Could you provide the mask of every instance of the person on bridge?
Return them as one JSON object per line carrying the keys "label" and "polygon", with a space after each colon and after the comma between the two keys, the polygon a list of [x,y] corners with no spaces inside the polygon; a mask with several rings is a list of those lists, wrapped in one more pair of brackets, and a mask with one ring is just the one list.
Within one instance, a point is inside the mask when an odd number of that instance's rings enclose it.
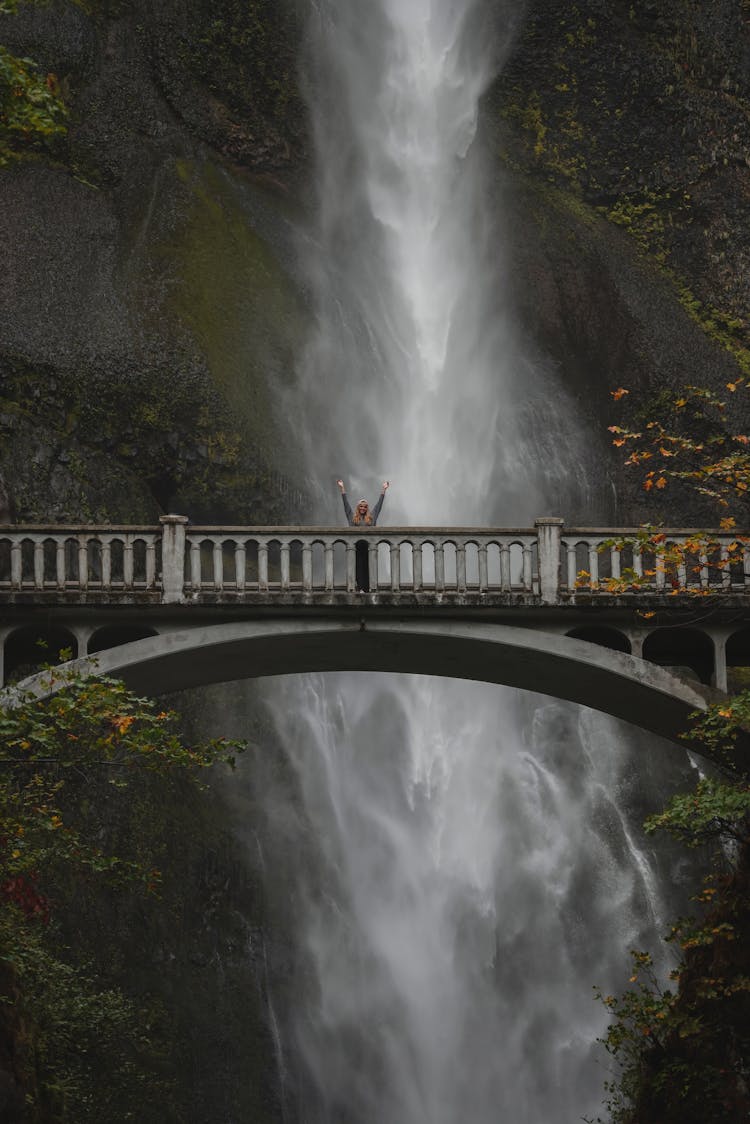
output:
{"label": "person on bridge", "polygon": [[[389,487],[389,481],[384,481],[379,499],[371,511],[366,499],[360,499],[353,511],[349,502],[343,480],[339,479],[337,484],[341,492],[345,512],[349,526],[375,526],[384,502],[385,493]],[[366,540],[357,540],[355,548],[356,570],[356,586],[357,592],[370,592],[369,575],[369,547]]]}

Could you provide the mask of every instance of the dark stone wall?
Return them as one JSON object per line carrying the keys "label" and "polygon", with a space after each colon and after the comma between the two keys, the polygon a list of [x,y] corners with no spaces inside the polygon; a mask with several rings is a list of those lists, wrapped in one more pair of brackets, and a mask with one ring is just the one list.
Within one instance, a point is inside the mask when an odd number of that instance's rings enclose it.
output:
{"label": "dark stone wall", "polygon": [[304,161],[304,118],[294,80],[298,21],[293,9],[267,3],[211,5],[195,2],[78,5],[71,0],[54,0],[47,6],[22,5],[16,17],[3,17],[2,35],[9,50],[36,58],[43,71],[55,74],[71,111],[69,134],[45,155],[35,151],[0,170],[0,238],[5,274],[0,299],[0,466],[12,490],[18,518],[153,519],[159,511],[178,508],[196,519],[278,521],[290,506],[290,478],[296,471],[277,430],[272,404],[275,389],[288,378],[306,312],[290,274],[292,259],[287,212],[296,210],[288,188]]}

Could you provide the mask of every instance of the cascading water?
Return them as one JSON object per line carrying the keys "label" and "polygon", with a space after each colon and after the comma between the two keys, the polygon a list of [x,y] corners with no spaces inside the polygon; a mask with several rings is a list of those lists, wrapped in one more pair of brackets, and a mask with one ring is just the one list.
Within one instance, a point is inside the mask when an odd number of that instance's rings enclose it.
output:
{"label": "cascading water", "polygon": [[[341,675],[280,682],[268,689],[268,704],[290,763],[296,811],[269,796],[264,844],[277,879],[294,886],[297,971],[282,1021],[287,1120],[361,1124],[568,1123],[597,1112],[603,1078],[591,1045],[604,1026],[590,986],[616,982],[629,948],[646,940],[656,920],[655,876],[616,800],[632,762],[614,725],[588,712],[490,687],[410,677]],[[502,259],[502,233],[487,202],[477,128],[479,100],[503,54],[501,7],[470,0],[316,0],[310,57],[310,98],[319,159],[319,221],[305,248],[319,319],[293,394],[284,404],[318,501],[314,515],[330,521],[338,474],[372,500],[384,474],[394,480],[382,518],[386,522],[528,525],[536,514],[566,514],[586,501],[571,482],[583,476],[571,451],[582,446],[572,410],[525,356],[515,336]],[[554,393],[555,411],[542,407]]]}

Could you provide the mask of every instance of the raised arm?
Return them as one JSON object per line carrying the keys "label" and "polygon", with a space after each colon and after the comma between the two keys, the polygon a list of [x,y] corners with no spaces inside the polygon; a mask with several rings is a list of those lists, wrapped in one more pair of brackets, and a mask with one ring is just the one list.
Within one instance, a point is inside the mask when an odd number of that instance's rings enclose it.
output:
{"label": "raised arm", "polygon": [[349,525],[353,525],[353,513],[347,497],[343,480],[339,479],[337,482],[337,486],[339,487],[341,494],[346,517]]}
{"label": "raised arm", "polygon": [[386,490],[390,487],[389,481],[384,481],[383,484],[380,496],[371,513],[374,526],[376,523],[383,505]]}

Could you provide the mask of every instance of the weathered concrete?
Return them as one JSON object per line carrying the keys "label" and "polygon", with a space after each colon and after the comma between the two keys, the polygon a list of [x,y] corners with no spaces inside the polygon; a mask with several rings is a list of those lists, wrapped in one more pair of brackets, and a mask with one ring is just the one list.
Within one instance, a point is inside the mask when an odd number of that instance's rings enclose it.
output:
{"label": "weathered concrete", "polygon": [[[538,692],[595,708],[664,737],[675,739],[686,727],[689,713],[704,709],[718,693],[697,683],[689,683],[665,669],[638,658],[569,637],[500,624],[454,621],[323,619],[253,620],[177,630],[101,652],[96,659],[72,661],[69,668],[115,675],[137,691],[157,694],[239,679],[323,671],[366,671],[428,674],[500,684]],[[60,671],[43,673],[23,682],[18,689],[41,697],[55,692],[65,680]]]}

